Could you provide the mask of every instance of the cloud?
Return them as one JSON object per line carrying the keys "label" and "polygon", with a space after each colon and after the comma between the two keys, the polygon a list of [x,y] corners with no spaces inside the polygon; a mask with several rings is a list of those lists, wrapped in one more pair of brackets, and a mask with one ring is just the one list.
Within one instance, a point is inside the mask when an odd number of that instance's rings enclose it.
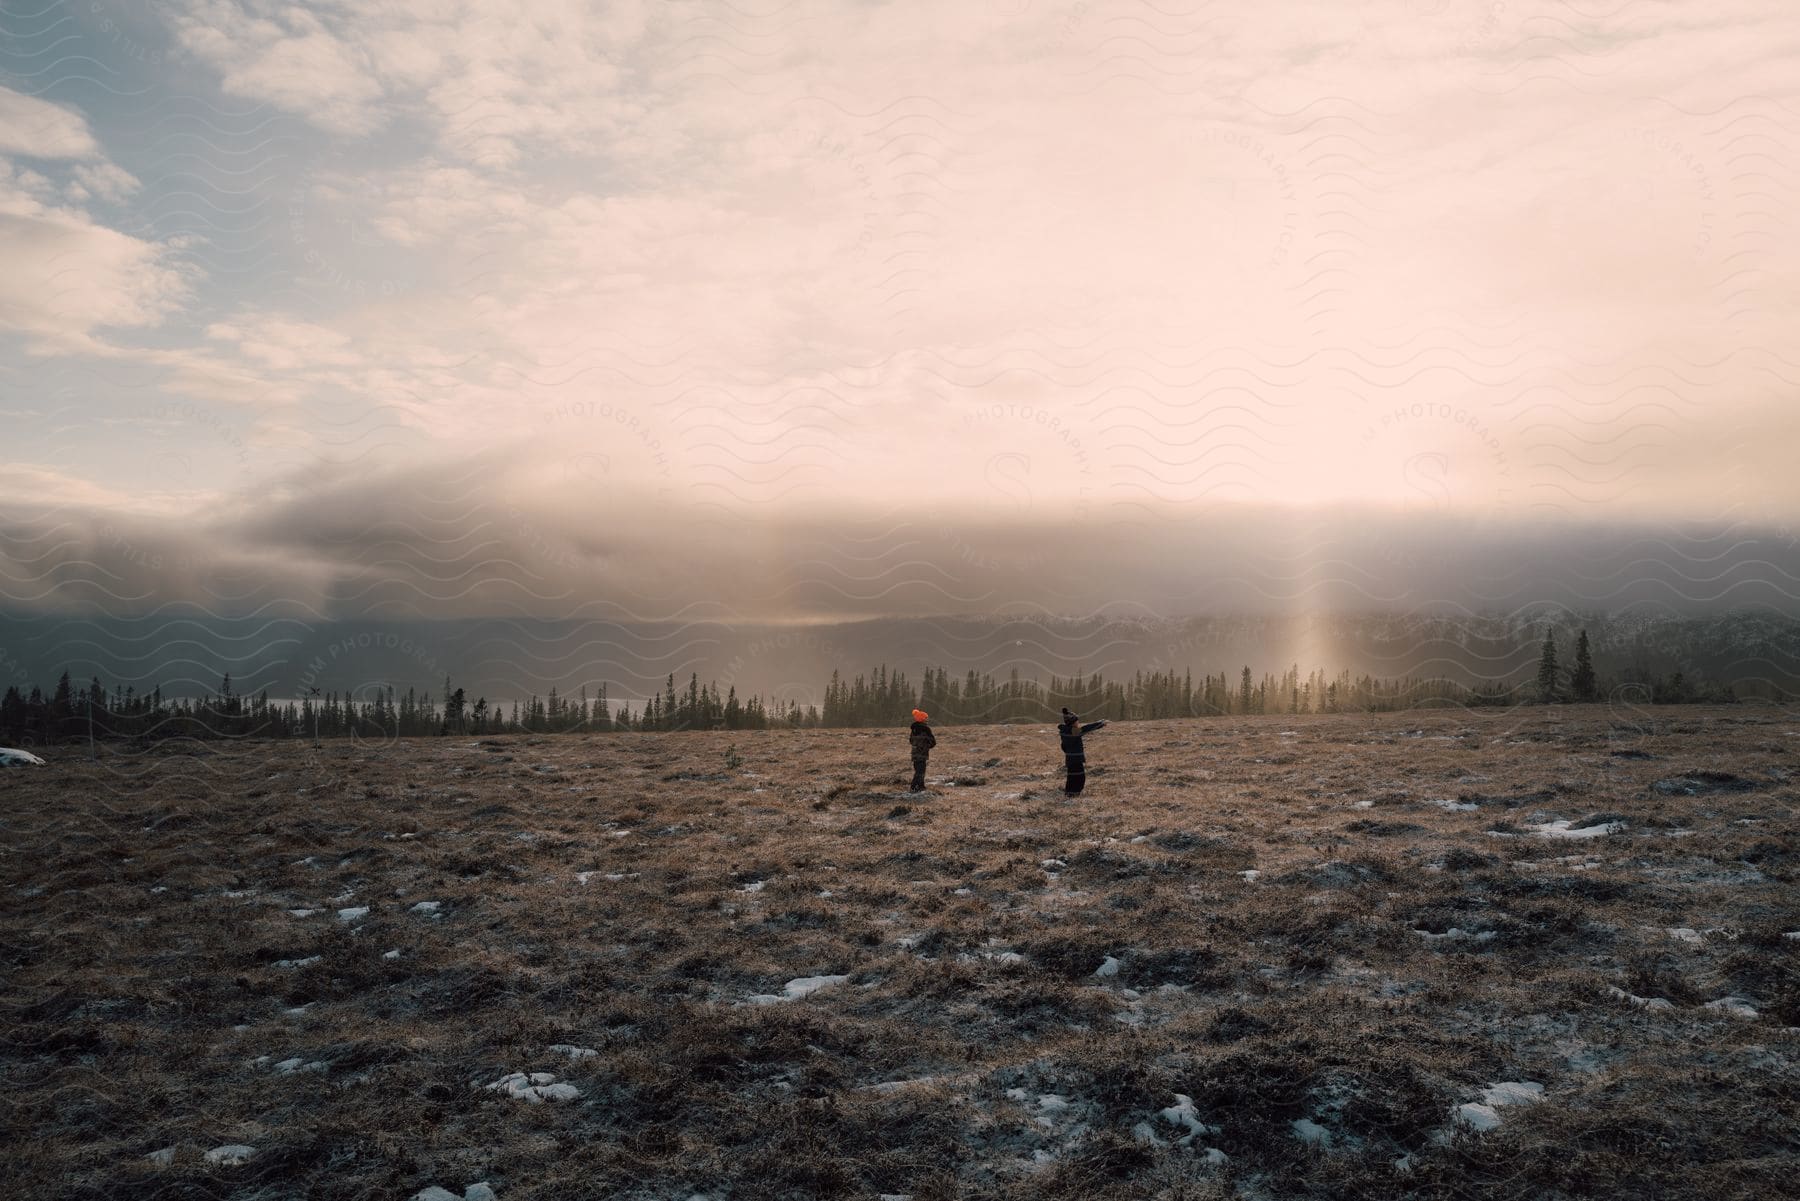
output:
{"label": "cloud", "polygon": [[[653,609],[710,602],[693,562],[804,612],[1021,602],[1083,607],[1122,594],[1127,581],[1175,604],[1177,584],[1109,542],[1146,523],[1165,561],[1211,563],[1215,543],[1236,545],[1221,513],[1357,511],[1516,526],[1527,520],[1800,520],[1800,494],[1779,459],[1795,435],[1789,328],[1800,262],[1779,215],[1792,188],[1789,57],[1767,5],[1733,3],[1696,18],[1635,6],[1568,26],[1486,0],[1313,6],[1274,16],[1245,2],[1150,13],[1139,5],[816,5],[765,10],[694,4],[286,3],[182,0],[169,22],[210,99],[241,96],[312,125],[252,118],[256,151],[220,164],[232,188],[262,150],[266,133],[281,178],[242,211],[275,260],[246,255],[207,281],[178,271],[167,230],[191,181],[181,168],[131,193],[73,109],[35,108],[29,140],[68,151],[7,175],[25,281],[0,280],[0,317],[39,347],[146,368],[165,392],[253,407],[247,482],[313,457],[354,462],[356,477],[268,511],[268,543],[321,563],[346,604],[578,605],[609,579]],[[926,537],[938,575],[898,576],[889,562],[839,558],[838,533],[811,534],[808,515],[899,512],[841,544],[887,555],[919,533],[905,513],[941,513],[968,552]],[[467,493],[420,510],[418,544],[345,559],[359,520],[481,463]],[[1119,593],[1032,567],[1070,522],[1076,559],[1097,572],[1117,570]],[[475,512],[493,551],[444,547],[438,513]],[[82,206],[128,202],[118,233]],[[106,332],[160,326],[153,349]]]}
{"label": "cloud", "polygon": [[[629,483],[613,486],[604,457],[573,473],[552,470],[522,445],[401,468],[322,464],[275,480],[247,506],[210,506],[207,517],[179,516],[33,468],[0,476],[12,499],[2,569],[18,582],[13,608],[129,614],[168,604],[199,605],[214,613],[287,609],[337,619],[439,619],[478,616],[568,620],[780,622],[961,615],[1164,617],[1194,613],[1513,612],[1546,604],[1590,613],[1647,605],[1659,611],[1702,612],[1735,606],[1789,611],[1800,592],[1800,543],[1789,533],[1744,522],[1695,525],[1472,518],[1465,515],[1351,508],[1332,513],[1251,506],[1143,508],[1131,523],[1047,507],[1008,514],[934,503],[771,512],[749,518]],[[70,498],[40,518],[26,501],[38,491]]]}
{"label": "cloud", "polygon": [[255,0],[245,5],[228,0],[194,0],[171,10],[169,20],[180,43],[197,58],[220,71],[222,90],[231,95],[256,99],[301,116],[324,129],[345,135],[367,134],[384,124],[388,117],[377,105],[385,93],[366,51],[355,41],[338,36],[326,16],[301,4]]}
{"label": "cloud", "polygon": [[95,334],[102,329],[154,326],[188,297],[190,281],[166,245],[137,238],[99,224],[79,209],[45,202],[42,185],[26,174],[12,172],[0,161],[0,256],[8,265],[0,277],[0,327],[26,334],[37,349],[62,353],[80,350],[105,353]]}
{"label": "cloud", "polygon": [[68,108],[0,86],[0,153],[47,159],[87,159],[99,157],[100,151],[82,115]]}

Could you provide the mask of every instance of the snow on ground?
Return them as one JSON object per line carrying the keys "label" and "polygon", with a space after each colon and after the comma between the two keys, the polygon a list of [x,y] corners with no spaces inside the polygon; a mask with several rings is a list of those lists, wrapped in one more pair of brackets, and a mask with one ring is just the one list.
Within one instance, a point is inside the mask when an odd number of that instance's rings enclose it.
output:
{"label": "snow on ground", "polygon": [[343,922],[352,922],[367,916],[370,911],[368,906],[338,909],[337,914],[338,919]]}
{"label": "snow on ground", "polygon": [[571,1060],[578,1060],[596,1057],[598,1053],[597,1049],[566,1044],[552,1044],[547,1049],[550,1053],[567,1055]]}
{"label": "snow on ground", "polygon": [[485,1182],[478,1182],[468,1186],[460,1197],[447,1189],[434,1185],[426,1188],[413,1195],[412,1201],[496,1201],[496,1195],[491,1187]]}
{"label": "snow on ground", "polygon": [[1477,1132],[1486,1132],[1497,1128],[1502,1120],[1497,1110],[1506,1106],[1535,1104],[1543,1099],[1544,1087],[1541,1083],[1531,1082],[1505,1081],[1490,1084],[1484,1091],[1481,1101],[1461,1104],[1456,1111],[1455,1118]]}
{"label": "snow on ground", "polygon": [[146,1159],[158,1166],[168,1166],[172,1164],[177,1150],[173,1145],[147,1154]]}
{"label": "snow on ground", "polygon": [[1332,1136],[1328,1130],[1311,1119],[1305,1117],[1293,1120],[1291,1127],[1294,1136],[1303,1143],[1328,1149],[1332,1143]]}
{"label": "snow on ground", "polygon": [[[1175,1094],[1175,1104],[1159,1111],[1157,1116],[1176,1130],[1186,1132],[1170,1135],[1175,1146],[1192,1147],[1196,1141],[1206,1135],[1220,1133],[1219,1128],[1202,1123],[1191,1097],[1183,1094]],[[1139,1122],[1133,1129],[1134,1137],[1153,1146],[1168,1146],[1169,1142],[1159,1136],[1150,1122]],[[1206,1148],[1205,1153],[1208,1163],[1216,1165],[1225,1163],[1226,1155],[1216,1148]]]}
{"label": "snow on ground", "polygon": [[1585,839],[1611,835],[1625,828],[1626,822],[1614,821],[1586,827],[1574,827],[1570,821],[1562,820],[1536,825],[1526,826],[1525,829],[1542,837],[1562,839]]}
{"label": "snow on ground", "polygon": [[821,975],[791,979],[784,987],[782,994],[756,994],[747,999],[749,1004],[767,1004],[787,1002],[803,998],[823,989],[846,983],[850,977],[846,975]]}
{"label": "snow on ground", "polygon": [[204,1158],[207,1163],[231,1166],[245,1164],[256,1154],[256,1149],[250,1146],[239,1144],[228,1144],[213,1148],[205,1153]]}
{"label": "snow on ground", "polygon": [[566,1082],[558,1082],[554,1074],[546,1072],[513,1073],[485,1086],[488,1091],[496,1091],[508,1096],[534,1104],[575,1100],[581,1096],[579,1090]]}
{"label": "snow on ground", "polygon": [[9,767],[43,766],[47,763],[41,758],[30,752],[14,748],[0,748],[0,766]]}
{"label": "snow on ground", "polygon": [[1727,996],[1705,1003],[1704,1008],[1742,1020],[1756,1020],[1760,1013],[1745,998],[1734,996]]}
{"label": "snow on ground", "polygon": [[419,901],[410,907],[410,912],[428,917],[441,918],[441,902],[435,901]]}
{"label": "snow on ground", "polygon": [[1117,976],[1121,966],[1120,962],[1116,957],[1106,956],[1100,966],[1095,969],[1093,976],[1101,978],[1109,978]]}
{"label": "snow on ground", "polygon": [[317,955],[296,959],[284,959],[275,962],[274,966],[278,968],[291,969],[306,967],[321,962],[323,956]]}
{"label": "snow on ground", "polygon": [[296,918],[303,919],[317,914],[321,910],[310,908],[296,908],[286,911],[292,916]]}
{"label": "snow on ground", "polygon": [[1670,1010],[1674,1009],[1674,1003],[1664,998],[1647,998],[1633,994],[1616,986],[1609,985],[1606,990],[1608,995],[1616,999],[1623,1000],[1634,1006],[1650,1011]]}

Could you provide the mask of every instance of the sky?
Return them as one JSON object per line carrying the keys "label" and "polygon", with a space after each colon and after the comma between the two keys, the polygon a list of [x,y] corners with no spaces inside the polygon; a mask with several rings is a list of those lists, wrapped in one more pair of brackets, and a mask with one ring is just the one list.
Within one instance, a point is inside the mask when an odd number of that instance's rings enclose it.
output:
{"label": "sky", "polygon": [[[514,616],[786,621],[987,612],[1171,614],[1270,603],[1411,607],[1522,595],[1468,576],[1544,572],[1543,593],[1621,604],[1653,575],[1659,604],[1783,603],[1800,583],[1800,346],[1799,10],[1781,0],[1167,2],[510,3],[53,0],[0,13],[0,407],[10,426],[0,477],[0,584],[7,609],[128,614],[179,608],[320,618]],[[1620,552],[1607,570],[1571,573],[1569,553],[1598,531]]]}

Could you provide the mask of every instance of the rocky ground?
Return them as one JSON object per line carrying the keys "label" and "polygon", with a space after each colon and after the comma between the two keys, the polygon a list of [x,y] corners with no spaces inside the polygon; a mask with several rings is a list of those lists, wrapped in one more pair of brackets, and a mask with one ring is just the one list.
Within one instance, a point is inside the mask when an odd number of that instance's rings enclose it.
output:
{"label": "rocky ground", "polygon": [[1598,707],[1118,724],[1092,736],[1089,792],[1062,798],[1048,727],[941,728],[925,795],[908,795],[905,730],[421,740],[386,745],[249,743],[62,750],[0,776],[0,1081],[12,1140],[8,1191],[33,1198],[805,1198],[1768,1197],[1793,1194],[1800,1165],[1800,713],[1768,708],[1625,710]]}

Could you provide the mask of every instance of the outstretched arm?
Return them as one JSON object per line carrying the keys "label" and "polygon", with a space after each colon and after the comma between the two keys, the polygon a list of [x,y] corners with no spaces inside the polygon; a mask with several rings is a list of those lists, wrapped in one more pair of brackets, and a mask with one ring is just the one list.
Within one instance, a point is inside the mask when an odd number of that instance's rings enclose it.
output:
{"label": "outstretched arm", "polygon": [[1084,724],[1081,728],[1081,733],[1084,735],[1101,728],[1109,724],[1104,719]]}

